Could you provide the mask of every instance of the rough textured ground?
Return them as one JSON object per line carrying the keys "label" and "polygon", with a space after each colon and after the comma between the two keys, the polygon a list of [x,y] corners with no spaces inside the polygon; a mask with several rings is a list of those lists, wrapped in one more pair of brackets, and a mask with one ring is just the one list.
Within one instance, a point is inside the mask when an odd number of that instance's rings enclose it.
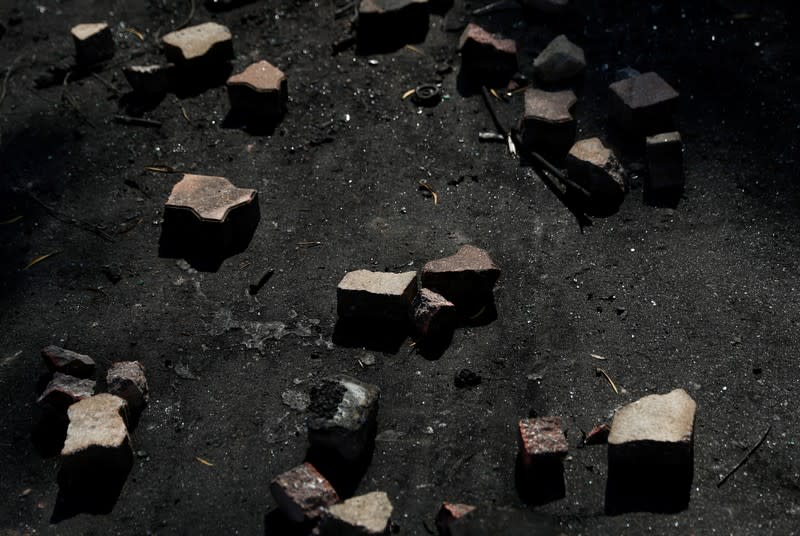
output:
{"label": "rough textured ground", "polygon": [[[800,525],[800,459],[797,452],[798,320],[797,166],[799,134],[797,12],[792,2],[732,0],[713,2],[577,2],[580,14],[562,28],[542,19],[523,20],[516,11],[483,18],[521,38],[527,50],[534,53],[562,30],[585,48],[589,67],[578,93],[579,136],[606,135],[607,85],[619,67],[655,70],[680,91],[688,190],[675,210],[644,206],[637,182],[619,211],[584,228],[530,169],[521,168],[502,145],[479,143],[477,132],[493,128],[480,97],[462,97],[457,90],[456,33],[445,32],[437,15],[421,48],[361,58],[350,49],[332,57],[330,44],[347,34],[330,1],[262,1],[214,16],[198,5],[193,21],[220,20],[235,33],[236,70],[265,57],[289,76],[289,112],[271,137],[221,127],[229,106],[224,86],[181,98],[170,95],[144,117],[163,122],[161,129],[118,124],[119,95],[93,76],[42,90],[33,81],[51,65],[70,61],[72,24],[105,19],[114,25],[118,60],[138,51],[154,59],[156,38],[186,19],[189,1],[7,1],[0,5],[0,67],[14,66],[0,110],[0,220],[23,219],[0,226],[0,533],[129,534],[277,534],[268,484],[273,476],[301,462],[307,447],[303,413],[282,403],[285,390],[304,392],[326,373],[345,372],[382,387],[376,453],[357,491],[385,490],[393,501],[399,534],[424,534],[441,500],[526,509],[514,488],[515,420],[533,413],[563,415],[571,445],[618,406],[644,395],[684,387],[698,403],[693,491],[689,508],[676,515],[639,514],[604,516],[606,447],[574,448],[566,464],[566,498],[537,508],[569,534],[790,534]],[[51,525],[57,494],[57,457],[42,457],[31,441],[40,376],[45,372],[38,350],[52,343],[94,356],[104,371],[110,361],[135,358],[147,366],[152,398],[132,438],[138,457],[111,514],[81,514]],[[464,242],[486,248],[504,271],[496,292],[497,321],[459,331],[440,359],[427,361],[406,344],[389,353],[333,345],[335,286],[345,271],[362,268],[406,270],[454,252]],[[249,248],[209,274],[157,255],[162,206],[177,176],[144,171],[151,164],[230,178],[236,185],[259,189],[262,219]],[[436,78],[434,64],[453,59],[456,70],[442,78],[445,101],[422,111],[400,97],[407,89]],[[715,485],[771,424],[766,442],[722,488]],[[455,389],[453,375],[466,366],[485,377],[476,389]],[[523,107],[520,94],[508,104],[496,103],[502,117],[515,122]],[[124,93],[128,87],[117,66],[99,75]],[[68,221],[75,216],[112,236],[113,243]],[[269,268],[276,272],[256,297],[246,292]],[[594,369],[600,364],[623,390],[618,396]],[[440,194],[438,206],[417,187],[423,178]],[[642,155],[630,149],[621,156],[629,168],[642,164]],[[61,220],[50,216],[28,193],[61,212]],[[56,255],[23,270],[33,258],[58,251]],[[144,43],[125,28],[144,33]]]}

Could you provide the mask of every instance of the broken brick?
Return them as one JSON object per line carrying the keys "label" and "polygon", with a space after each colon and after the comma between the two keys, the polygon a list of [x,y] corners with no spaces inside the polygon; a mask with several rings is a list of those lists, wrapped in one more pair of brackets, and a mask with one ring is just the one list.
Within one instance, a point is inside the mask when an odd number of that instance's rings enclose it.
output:
{"label": "broken brick", "polygon": [[74,26],[71,30],[72,35],[75,46],[75,55],[77,65],[86,67],[94,65],[102,61],[112,58],[114,54],[115,48],[113,37],[110,29],[107,23],[87,23]]}
{"label": "broken brick", "polygon": [[411,308],[412,319],[417,332],[423,337],[434,337],[448,334],[455,328],[457,321],[457,313],[454,304],[430,289],[421,288],[414,299]]}
{"label": "broken brick", "polygon": [[380,50],[384,48],[390,48],[413,42],[419,42],[423,40],[428,30],[429,24],[429,0],[360,0],[358,10],[357,36],[359,47],[363,48]]}
{"label": "broken brick", "polygon": [[296,523],[311,521],[319,517],[323,508],[339,502],[339,498],[336,492],[329,482],[309,463],[305,463],[277,476],[272,482],[270,488],[271,493],[276,502],[287,518]]}
{"label": "broken brick", "polygon": [[364,536],[375,536],[385,534],[389,527],[393,507],[386,492],[377,491],[350,498],[344,502],[328,507],[325,511],[320,526],[321,535]]}
{"label": "broken brick", "polygon": [[624,172],[615,155],[610,149],[605,147],[599,138],[589,138],[575,143],[567,155],[566,165],[570,179],[588,190],[590,194],[598,196],[620,198],[624,195],[625,189]]}
{"label": "broken brick", "polygon": [[284,112],[288,95],[287,79],[285,73],[265,60],[250,65],[242,72],[232,76],[227,81],[228,94],[232,109],[234,111],[261,121],[279,118]]}
{"label": "broken brick", "polygon": [[57,411],[63,411],[73,404],[83,399],[90,397],[94,394],[95,385],[95,381],[91,379],[82,379],[62,373],[56,372],[37,401],[38,404],[46,409]]}
{"label": "broken brick", "polygon": [[417,277],[416,272],[393,273],[387,272],[374,272],[366,270],[355,270],[347,273],[337,285],[337,307],[338,315],[343,318],[366,317],[377,317],[395,319],[406,318],[417,288]]}
{"label": "broken brick", "polygon": [[562,422],[560,417],[525,418],[519,421],[520,451],[522,455],[523,464],[527,467],[531,466],[540,461],[564,457],[568,452],[567,441],[562,428]]}
{"label": "broken brick", "polygon": [[438,531],[441,536],[451,536],[450,524],[462,518],[468,514],[476,510],[476,507],[471,505],[443,502],[436,517],[436,524]]}
{"label": "broken brick", "polygon": [[232,59],[233,55],[232,34],[228,28],[220,24],[211,22],[192,26],[166,34],[162,38],[165,53],[169,61],[181,67],[207,65]]}
{"label": "broken brick", "polygon": [[500,270],[486,251],[471,245],[464,245],[454,255],[425,263],[421,273],[421,280],[422,286],[440,294],[457,306],[464,304],[473,304],[488,300],[491,296],[493,288],[500,275]]}
{"label": "broken brick", "polygon": [[370,444],[374,437],[377,426],[377,417],[380,395],[380,389],[376,386],[362,382],[346,375],[337,375],[325,379],[312,389],[308,423],[309,441],[312,446],[335,454],[347,461],[357,460],[366,453]]}
{"label": "broken brick", "polygon": [[173,64],[154,64],[150,65],[136,65],[126,66],[123,70],[124,75],[134,92],[144,95],[151,96],[163,95],[169,91],[172,85],[172,81],[174,66]]}
{"label": "broken brick", "polygon": [[647,190],[654,191],[669,188],[682,188],[685,182],[683,170],[682,141],[679,132],[669,132],[654,135],[646,138],[646,149],[649,171],[644,185]]}
{"label": "broken brick", "polygon": [[548,44],[534,60],[534,71],[537,77],[546,82],[554,83],[567,81],[574,78],[583,72],[587,66],[583,49],[573,43],[564,35],[559,35]]}
{"label": "broken brick", "polygon": [[562,156],[574,144],[576,133],[576,122],[570,110],[578,100],[573,91],[569,90],[553,92],[534,88],[527,88],[524,95],[525,108],[521,127],[524,145],[533,150],[543,150],[561,152]]}
{"label": "broken brick", "polygon": [[80,378],[89,378],[95,374],[95,362],[88,356],[53,345],[49,345],[41,350],[41,354],[48,368],[52,372],[58,372]]}
{"label": "broken brick", "polygon": [[671,130],[673,125],[673,115],[677,106],[679,93],[656,73],[650,72],[612,83],[609,88],[611,95],[610,111],[612,120],[625,131],[637,134],[653,134]]}
{"label": "broken brick", "polygon": [[110,368],[107,374],[107,378],[108,392],[122,398],[127,402],[129,410],[136,416],[140,413],[148,401],[148,386],[143,365],[137,361],[115,362]]}
{"label": "broken brick", "polygon": [[517,51],[517,46],[514,40],[502,38],[489,32],[475,23],[469,23],[460,37],[458,48],[462,57],[462,70],[472,76],[480,78],[486,78],[488,82],[503,78],[509,78],[518,70]]}

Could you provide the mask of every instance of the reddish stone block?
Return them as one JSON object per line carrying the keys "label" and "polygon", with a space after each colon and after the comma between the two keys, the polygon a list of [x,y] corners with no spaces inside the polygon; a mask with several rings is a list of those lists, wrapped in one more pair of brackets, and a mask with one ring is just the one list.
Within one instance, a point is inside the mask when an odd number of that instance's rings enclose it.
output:
{"label": "reddish stone block", "polygon": [[406,318],[410,306],[417,288],[417,277],[416,272],[393,273],[387,272],[374,272],[366,270],[355,270],[347,273],[337,286],[337,310],[340,317],[345,318],[357,318],[376,317],[394,319]]}
{"label": "reddish stone block", "polygon": [[570,150],[567,156],[566,162],[569,178],[589,191],[590,195],[605,198],[621,199],[625,192],[625,178],[623,169],[612,150],[606,147],[598,137],[577,141]]}
{"label": "reddish stone block", "polygon": [[359,49],[380,50],[395,48],[405,44],[424,40],[429,24],[429,0],[361,0],[358,10],[357,36]]}
{"label": "reddish stone block", "polygon": [[524,94],[525,108],[521,127],[523,139],[523,144],[532,150],[561,153],[562,157],[574,143],[576,134],[576,122],[571,112],[572,107],[578,101],[572,90],[552,92],[529,87]]}
{"label": "reddish stone block", "polygon": [[168,92],[172,86],[174,66],[173,64],[154,64],[152,65],[134,65],[128,66],[123,69],[123,73],[134,92],[144,95],[151,96],[162,95]]}
{"label": "reddish stone block", "polygon": [[79,378],[89,378],[95,374],[95,362],[88,356],[53,345],[49,345],[41,350],[41,354],[44,361],[48,368],[52,372],[58,372]]}
{"label": "reddish stone block", "polygon": [[233,58],[232,34],[228,28],[220,24],[211,22],[192,26],[166,34],[162,38],[165,54],[169,61],[181,67],[206,65],[220,61],[226,61]]}
{"label": "reddish stone block", "polygon": [[89,67],[114,56],[115,47],[112,34],[108,24],[104,23],[89,23],[76,25],[71,30],[72,35],[75,46],[76,63],[80,66]]}
{"label": "reddish stone block", "polygon": [[436,525],[440,535],[443,536],[451,536],[450,524],[462,518],[468,514],[476,510],[476,507],[470,505],[444,502],[441,506],[436,518]]}
{"label": "reddish stone block", "polygon": [[523,464],[528,467],[540,461],[564,457],[568,452],[567,441],[562,428],[562,422],[560,417],[525,418],[519,421],[519,428],[520,450],[522,456]]}
{"label": "reddish stone block", "polygon": [[257,121],[261,121],[279,118],[284,112],[288,94],[287,76],[279,69],[266,61],[260,61],[249,66],[242,72],[232,76],[227,81],[228,94],[233,111],[253,118]]}
{"label": "reddish stone block", "polygon": [[455,328],[457,321],[457,312],[454,304],[430,289],[422,288],[414,299],[411,309],[412,320],[418,333],[424,337],[434,337],[450,333]]}
{"label": "reddish stone block", "polygon": [[656,73],[650,72],[615,82],[609,86],[611,101],[611,117],[614,122],[626,131],[637,134],[654,134],[671,130],[673,126],[673,115],[677,106],[679,93]]}
{"label": "reddish stone block", "polygon": [[460,37],[458,48],[462,57],[462,70],[472,76],[485,78],[489,81],[499,81],[514,74],[518,70],[517,53],[517,46],[514,40],[502,38],[489,32],[477,24],[469,23]]}
{"label": "reddish stone block", "polygon": [[68,375],[56,372],[51,380],[36,402],[47,410],[63,411],[73,404],[83,399],[91,397],[94,393],[95,385],[95,381],[90,379],[81,379]]}
{"label": "reddish stone block", "polygon": [[143,365],[137,361],[131,361],[127,362],[118,362],[113,364],[110,368],[107,374],[107,380],[108,392],[118,396],[127,402],[129,410],[136,416],[140,413],[148,401],[149,396],[148,391],[148,386]]}
{"label": "reddish stone block", "polygon": [[338,502],[339,498],[336,492],[329,482],[309,463],[305,463],[280,475],[273,480],[270,486],[271,494],[284,514],[293,522],[300,523],[317,519],[322,514],[322,509]]}
{"label": "reddish stone block", "polygon": [[426,263],[422,270],[421,277],[422,286],[438,293],[456,305],[480,303],[490,298],[494,286],[500,275],[500,270],[486,251],[471,245],[463,245],[455,255]]}

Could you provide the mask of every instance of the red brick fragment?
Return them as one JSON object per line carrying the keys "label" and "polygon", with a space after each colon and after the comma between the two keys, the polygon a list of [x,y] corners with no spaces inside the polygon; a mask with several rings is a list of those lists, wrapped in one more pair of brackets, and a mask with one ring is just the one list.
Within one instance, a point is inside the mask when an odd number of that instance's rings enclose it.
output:
{"label": "red brick fragment", "polygon": [[309,463],[304,463],[280,475],[273,480],[270,486],[270,490],[272,495],[285,515],[292,521],[298,523],[317,519],[322,514],[322,509],[339,501],[338,495],[329,482]]}

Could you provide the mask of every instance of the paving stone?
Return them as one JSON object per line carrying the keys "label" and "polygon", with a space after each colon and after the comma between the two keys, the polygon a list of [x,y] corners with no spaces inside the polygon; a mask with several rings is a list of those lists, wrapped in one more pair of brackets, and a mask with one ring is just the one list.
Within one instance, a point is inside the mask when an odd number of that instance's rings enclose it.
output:
{"label": "paving stone", "polygon": [[41,354],[48,368],[52,372],[58,372],[81,378],[88,378],[94,376],[96,367],[95,362],[88,356],[53,345],[49,345],[41,350]]}
{"label": "paving stone", "polygon": [[221,177],[186,174],[173,188],[170,196],[166,204],[166,209],[190,210],[201,220],[220,223],[225,221],[231,211],[238,207],[256,202],[257,196],[256,190],[236,187],[225,178]]}
{"label": "paving stone", "polygon": [[414,298],[411,309],[412,318],[417,332],[423,337],[435,337],[448,334],[453,331],[457,323],[458,317],[454,304],[430,289],[422,288]]}
{"label": "paving stone", "polygon": [[119,397],[106,393],[102,393],[82,400],[72,405],[68,410],[69,425],[61,456],[62,464],[58,482],[66,487],[80,486],[84,480],[111,479],[121,474],[126,474],[132,463],[133,455],[125,417],[127,410],[127,403]]}
{"label": "paving stone", "polygon": [[401,319],[407,317],[409,308],[417,290],[417,272],[390,273],[386,272],[374,272],[366,270],[355,270],[347,273],[339,283],[337,287],[337,305],[338,315],[343,318],[374,317],[380,317],[392,319]]}
{"label": "paving stone", "polygon": [[641,75],[640,71],[628,66],[617,70],[614,76],[614,81],[616,82],[627,79],[635,77]]}
{"label": "paving stone", "polygon": [[645,182],[645,188],[649,190],[660,190],[666,188],[679,188],[684,186],[685,182],[683,167],[682,142],[680,134],[676,132],[668,132],[654,135],[646,138],[646,144],[649,173]]}
{"label": "paving stone", "polygon": [[572,90],[556,91],[546,91],[535,88],[527,88],[524,95],[525,108],[521,127],[524,145],[533,150],[541,149],[552,150],[564,153],[574,144],[576,133],[576,122],[571,112],[572,107],[578,101]]}
{"label": "paving stone", "polygon": [[83,399],[90,397],[94,394],[95,382],[93,379],[81,379],[74,376],[56,372],[37,401],[37,403],[46,409],[57,411],[63,411],[73,404]]}
{"label": "paving stone", "polygon": [[74,26],[71,30],[75,46],[76,58],[76,63],[81,66],[90,66],[109,59],[113,57],[115,51],[115,47],[112,33],[107,23],[103,22],[101,23],[87,23]]}
{"label": "paving stone", "polygon": [[345,375],[337,375],[325,379],[312,389],[308,423],[309,441],[313,447],[333,453],[346,460],[356,460],[366,453],[376,431],[380,394],[379,388]]}
{"label": "paving stone", "polygon": [[624,172],[613,151],[605,147],[599,138],[589,138],[575,143],[567,155],[566,166],[570,179],[587,189],[592,195],[620,197],[624,195],[625,189],[625,183]]}
{"label": "paving stone", "polygon": [[569,6],[569,0],[522,0],[523,6],[527,8],[537,10],[545,13],[552,14],[563,13]]}
{"label": "paving stone", "polygon": [[380,49],[384,46],[396,46],[404,43],[421,41],[427,32],[429,24],[429,0],[360,0],[358,10],[357,38],[360,46]]}
{"label": "paving stone", "polygon": [[610,94],[610,111],[612,120],[625,131],[638,134],[654,134],[671,130],[673,125],[673,117],[680,94],[657,74],[653,72],[649,72],[613,83],[609,86]]}
{"label": "paving stone", "polygon": [[149,400],[148,386],[143,365],[137,361],[127,361],[112,364],[107,374],[107,380],[108,392],[122,398],[127,402],[129,410],[136,417],[143,409]]}
{"label": "paving stone", "polygon": [[165,53],[169,61],[179,66],[195,66],[229,60],[233,58],[232,34],[228,28],[220,24],[211,22],[192,26],[166,34],[162,39]]}
{"label": "paving stone", "polygon": [[587,66],[583,49],[573,43],[564,35],[559,35],[550,42],[534,60],[534,71],[537,77],[546,82],[561,82],[570,80],[582,73]]}
{"label": "paving stone", "polygon": [[560,417],[525,418],[519,421],[519,428],[520,450],[524,466],[531,466],[540,461],[564,457],[568,452],[568,444],[562,428],[562,422]]}
{"label": "paving stone", "polygon": [[377,491],[351,498],[341,503],[328,507],[324,514],[320,527],[322,535],[353,536],[371,536],[387,534],[393,508],[386,492]]}
{"label": "paving stone", "polygon": [[323,508],[337,503],[339,498],[336,492],[329,482],[309,463],[305,463],[279,475],[273,480],[270,486],[271,493],[276,502],[287,518],[296,523],[300,523],[313,520],[319,517]]}
{"label": "paving stone", "polygon": [[262,121],[279,118],[284,113],[288,94],[287,76],[279,69],[266,61],[260,61],[250,65],[242,72],[232,76],[227,81],[228,95],[233,110]]}
{"label": "paving stone", "polygon": [[475,506],[464,504],[443,502],[436,517],[436,524],[438,531],[441,536],[450,536],[451,532],[450,527],[453,522],[476,510]]}
{"label": "paving stone", "polygon": [[123,73],[134,92],[150,96],[162,95],[168,92],[172,86],[172,80],[174,68],[173,64],[169,63],[167,64],[135,65],[127,66],[123,69]]}
{"label": "paving stone", "polygon": [[462,61],[462,70],[471,75],[478,77],[485,77],[490,80],[497,78],[511,77],[518,69],[517,56],[517,46],[515,40],[507,39],[491,33],[475,23],[469,23],[461,35],[458,48],[461,53]]}
{"label": "paving stone", "polygon": [[457,306],[484,301],[490,297],[494,286],[500,275],[500,270],[486,251],[471,245],[464,245],[454,255],[426,263],[422,270],[421,277],[422,286],[440,294]]}

